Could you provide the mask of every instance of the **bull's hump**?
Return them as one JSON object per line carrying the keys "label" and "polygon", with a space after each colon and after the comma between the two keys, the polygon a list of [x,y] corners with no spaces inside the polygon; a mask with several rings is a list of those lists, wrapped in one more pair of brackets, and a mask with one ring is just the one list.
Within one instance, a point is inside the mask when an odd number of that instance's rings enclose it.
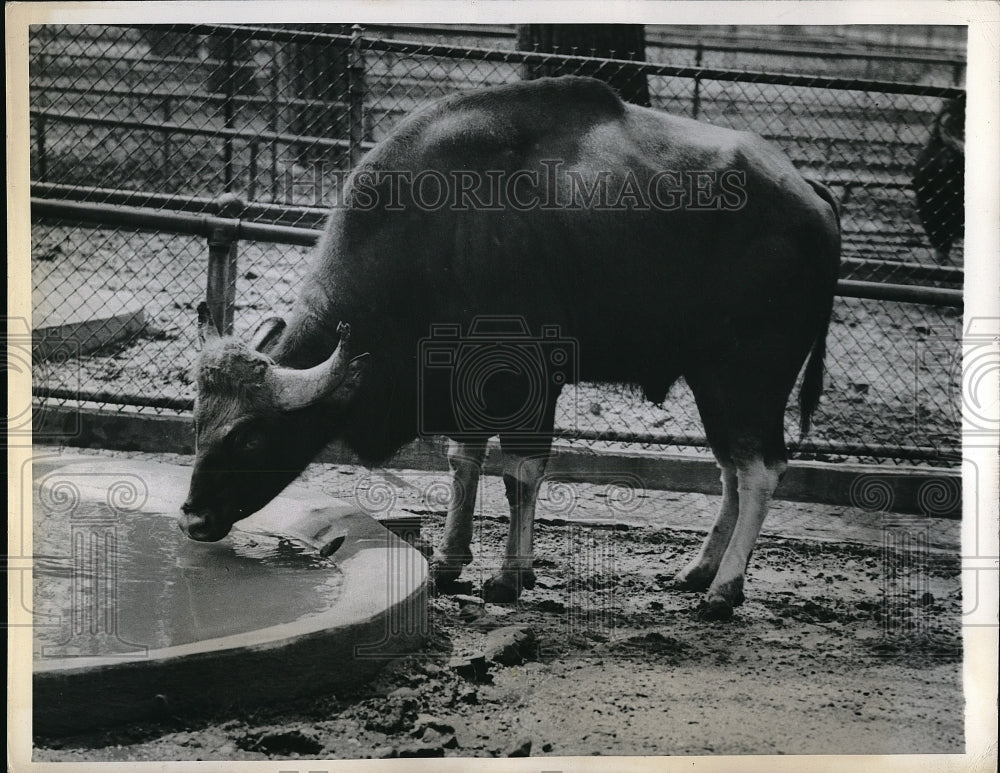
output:
{"label": "bull's hump", "polygon": [[440,100],[395,132],[386,151],[397,158],[406,157],[413,161],[430,166],[479,161],[486,163],[509,161],[557,149],[551,146],[581,137],[592,125],[620,121],[625,115],[625,105],[608,85],[592,78],[559,77],[510,84],[482,91],[456,94]]}
{"label": "bull's hump", "polygon": [[[596,146],[603,142],[623,143],[624,139],[650,162],[660,168],[675,169],[710,169],[740,167],[744,156],[753,154],[752,146],[760,140],[753,134],[718,126],[654,109],[628,105],[626,117],[619,127],[601,127],[589,134],[587,146]],[[622,138],[614,137],[613,131],[622,132]]]}

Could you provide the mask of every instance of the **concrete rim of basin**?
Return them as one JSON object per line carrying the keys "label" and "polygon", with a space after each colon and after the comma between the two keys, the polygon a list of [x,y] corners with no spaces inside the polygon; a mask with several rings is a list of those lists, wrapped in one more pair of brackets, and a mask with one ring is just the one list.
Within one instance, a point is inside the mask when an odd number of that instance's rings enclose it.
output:
{"label": "concrete rim of basin", "polygon": [[[328,497],[283,495],[270,506],[240,524],[245,532],[291,536],[316,548],[325,533],[343,534],[346,540],[334,555],[343,578],[340,593],[331,608],[293,621],[245,632],[147,651],[140,659],[112,656],[35,659],[33,666],[33,712],[36,733],[57,735],[166,715],[214,712],[240,705],[245,708],[312,695],[364,681],[394,656],[417,648],[426,636],[428,572],[425,557],[351,504]],[[49,475],[63,472],[80,475],[156,469],[161,473],[172,465],[79,456],[46,459],[35,472],[36,486]],[[153,512],[150,517],[174,517],[172,513]],[[187,476],[191,468],[179,467]]]}

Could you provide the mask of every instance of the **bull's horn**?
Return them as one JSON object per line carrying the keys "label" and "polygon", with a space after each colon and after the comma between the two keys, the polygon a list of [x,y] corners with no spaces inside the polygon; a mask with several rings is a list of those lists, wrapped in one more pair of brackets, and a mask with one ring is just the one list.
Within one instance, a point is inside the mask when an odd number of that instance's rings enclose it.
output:
{"label": "bull's horn", "polygon": [[362,355],[351,360],[347,352],[347,344],[350,334],[350,329],[345,323],[338,328],[341,335],[339,344],[333,353],[325,362],[308,369],[297,369],[275,366],[268,368],[267,381],[273,396],[275,405],[279,410],[290,411],[307,407],[321,400],[332,396],[342,386],[353,386],[361,371],[361,365],[366,355]]}

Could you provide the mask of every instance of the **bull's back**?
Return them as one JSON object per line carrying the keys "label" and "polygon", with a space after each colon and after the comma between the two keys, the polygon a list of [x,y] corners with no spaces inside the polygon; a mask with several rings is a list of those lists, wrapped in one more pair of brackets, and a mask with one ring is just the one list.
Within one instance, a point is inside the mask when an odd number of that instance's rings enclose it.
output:
{"label": "bull's back", "polygon": [[[478,314],[520,314],[537,323],[561,322],[569,334],[588,339],[604,358],[622,337],[641,337],[660,347],[681,336],[687,319],[709,319],[722,306],[744,306],[797,278],[828,273],[817,250],[809,250],[809,240],[824,229],[827,207],[781,153],[752,135],[622,103],[607,85],[590,79],[560,77],[448,97],[404,122],[393,136],[365,157],[364,168],[421,171],[427,169],[514,173],[526,171],[537,175],[536,201],[562,200],[560,206],[520,209],[507,199],[495,207],[402,212],[345,212],[340,244],[341,283],[370,307],[412,304],[414,316],[431,315],[431,321],[466,321]],[[615,189],[630,175],[642,188],[663,171],[685,174],[735,174],[743,191],[735,206],[695,207],[690,200],[675,208],[630,206],[630,201],[605,201],[606,206],[565,201],[574,179],[590,185],[606,174]]]}

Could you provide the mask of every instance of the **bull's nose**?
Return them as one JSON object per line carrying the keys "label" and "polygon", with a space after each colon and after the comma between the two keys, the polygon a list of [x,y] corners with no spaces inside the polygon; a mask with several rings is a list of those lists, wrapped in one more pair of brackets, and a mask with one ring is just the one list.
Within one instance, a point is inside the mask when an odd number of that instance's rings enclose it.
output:
{"label": "bull's nose", "polygon": [[182,507],[182,512],[177,521],[180,529],[189,537],[194,540],[201,541],[213,541],[219,538],[212,536],[211,529],[206,519],[202,516],[197,515],[191,512],[186,505]]}

